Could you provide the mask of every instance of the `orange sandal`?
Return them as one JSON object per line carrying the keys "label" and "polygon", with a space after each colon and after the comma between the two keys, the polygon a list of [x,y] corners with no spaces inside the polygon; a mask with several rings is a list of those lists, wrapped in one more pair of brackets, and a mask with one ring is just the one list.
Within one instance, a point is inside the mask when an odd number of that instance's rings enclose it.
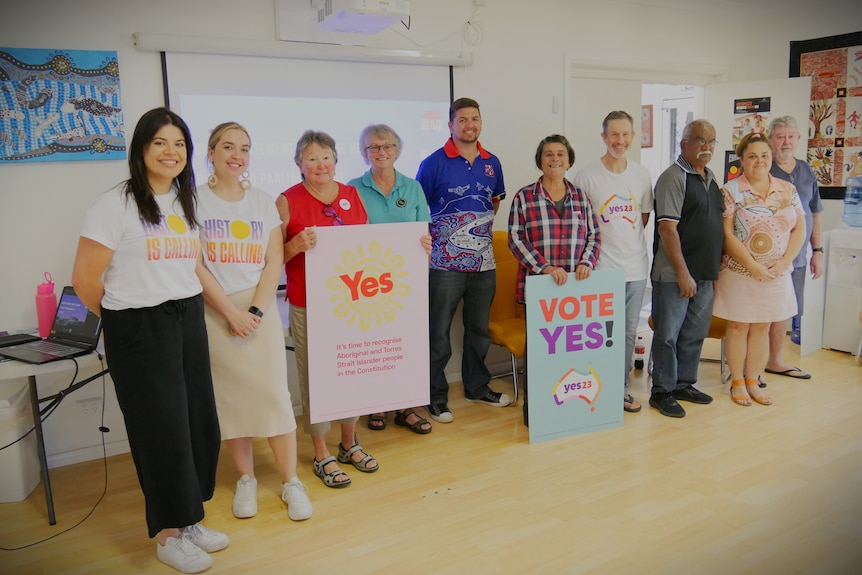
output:
{"label": "orange sandal", "polygon": [[752,406],[749,390],[746,387],[746,380],[742,379],[732,381],[730,389],[732,401],[737,404],[743,406]]}
{"label": "orange sandal", "polygon": [[744,382],[749,395],[753,400],[762,405],[772,405],[773,401],[771,397],[765,395],[760,391],[758,379],[745,379]]}

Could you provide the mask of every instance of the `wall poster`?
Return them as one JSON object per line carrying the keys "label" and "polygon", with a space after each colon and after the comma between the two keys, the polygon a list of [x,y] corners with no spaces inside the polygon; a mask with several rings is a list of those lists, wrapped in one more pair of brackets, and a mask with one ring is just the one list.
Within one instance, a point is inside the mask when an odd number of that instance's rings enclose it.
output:
{"label": "wall poster", "polygon": [[0,163],[40,162],[78,160],[120,160],[126,158],[126,152],[117,53],[112,51],[65,50],[0,48]]}
{"label": "wall poster", "polygon": [[641,115],[641,148],[653,148],[653,105],[649,104],[650,105],[643,105]]}
{"label": "wall poster", "polygon": [[759,97],[734,100],[734,121],[732,137],[733,146],[734,150],[744,136],[750,133],[755,133],[766,134],[769,122],[771,103],[771,97]]}
{"label": "wall poster", "polygon": [[790,43],[790,77],[811,76],[812,86],[808,123],[808,161],[815,170],[823,198],[843,199],[846,178],[862,176],[862,127],[859,122],[862,111],[862,31],[841,35]]}

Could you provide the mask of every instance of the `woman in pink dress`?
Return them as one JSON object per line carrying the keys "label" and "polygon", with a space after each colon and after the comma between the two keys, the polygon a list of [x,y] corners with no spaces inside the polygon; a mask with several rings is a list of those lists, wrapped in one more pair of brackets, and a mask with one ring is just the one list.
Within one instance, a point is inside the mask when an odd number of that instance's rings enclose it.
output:
{"label": "woman in pink dress", "polygon": [[758,378],[768,358],[768,331],[770,323],[784,320],[796,314],[796,303],[791,278],[792,262],[805,241],[805,225],[804,214],[794,185],[769,175],[772,159],[772,146],[764,134],[752,133],[743,137],[736,149],[743,171],[740,177],[725,184],[722,190],[725,200],[725,256],[716,286],[713,315],[727,319],[726,348],[727,363],[731,373],[731,398],[738,405],[750,406],[753,400],[763,405],[771,405],[772,400],[758,388]]}

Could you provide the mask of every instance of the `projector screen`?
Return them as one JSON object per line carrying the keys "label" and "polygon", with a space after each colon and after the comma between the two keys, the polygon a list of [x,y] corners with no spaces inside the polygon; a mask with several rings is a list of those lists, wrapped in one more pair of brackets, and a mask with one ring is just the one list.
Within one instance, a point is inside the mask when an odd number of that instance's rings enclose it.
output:
{"label": "projector screen", "polygon": [[424,157],[443,145],[448,137],[449,67],[300,60],[276,58],[165,53],[168,105],[188,123],[194,140],[193,166],[198,184],[207,181],[206,148],[210,132],[218,123],[236,121],[248,129],[251,139],[250,179],[255,186],[275,196],[302,179],[293,159],[297,140],[306,129],[325,131],[335,139],[338,157],[336,179],[344,183],[368,170],[360,154],[358,138],[362,129],[369,124],[388,124],[401,136],[404,146],[394,167],[409,177],[414,177],[419,164]]}

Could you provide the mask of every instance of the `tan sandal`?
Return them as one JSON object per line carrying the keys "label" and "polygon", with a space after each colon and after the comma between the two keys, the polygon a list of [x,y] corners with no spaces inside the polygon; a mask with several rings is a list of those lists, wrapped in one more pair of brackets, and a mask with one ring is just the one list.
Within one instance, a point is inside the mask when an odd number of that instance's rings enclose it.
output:
{"label": "tan sandal", "polygon": [[[351,480],[347,474],[342,470],[338,468],[330,472],[325,472],[325,467],[330,464],[337,462],[335,456],[329,456],[320,461],[314,459],[313,464],[315,474],[319,477],[327,487],[334,488],[344,488],[351,484]],[[347,479],[339,480],[339,477],[343,477]]]}
{"label": "tan sandal", "polygon": [[[364,451],[360,444],[356,443],[349,449],[345,449],[340,442],[338,446],[339,452],[337,458],[338,462],[344,464],[352,464],[356,469],[365,473],[375,473],[379,468],[379,464],[375,458]],[[364,455],[361,459],[357,461],[352,458],[353,454],[357,452]],[[356,441],[355,436],[353,441]]]}
{"label": "tan sandal", "polygon": [[732,401],[737,404],[743,406],[752,406],[751,398],[744,379],[737,380],[732,380],[730,390]]}
{"label": "tan sandal", "polygon": [[773,401],[771,397],[764,394],[760,391],[758,379],[745,379],[745,384],[749,395],[753,400],[762,405],[772,405]]}

